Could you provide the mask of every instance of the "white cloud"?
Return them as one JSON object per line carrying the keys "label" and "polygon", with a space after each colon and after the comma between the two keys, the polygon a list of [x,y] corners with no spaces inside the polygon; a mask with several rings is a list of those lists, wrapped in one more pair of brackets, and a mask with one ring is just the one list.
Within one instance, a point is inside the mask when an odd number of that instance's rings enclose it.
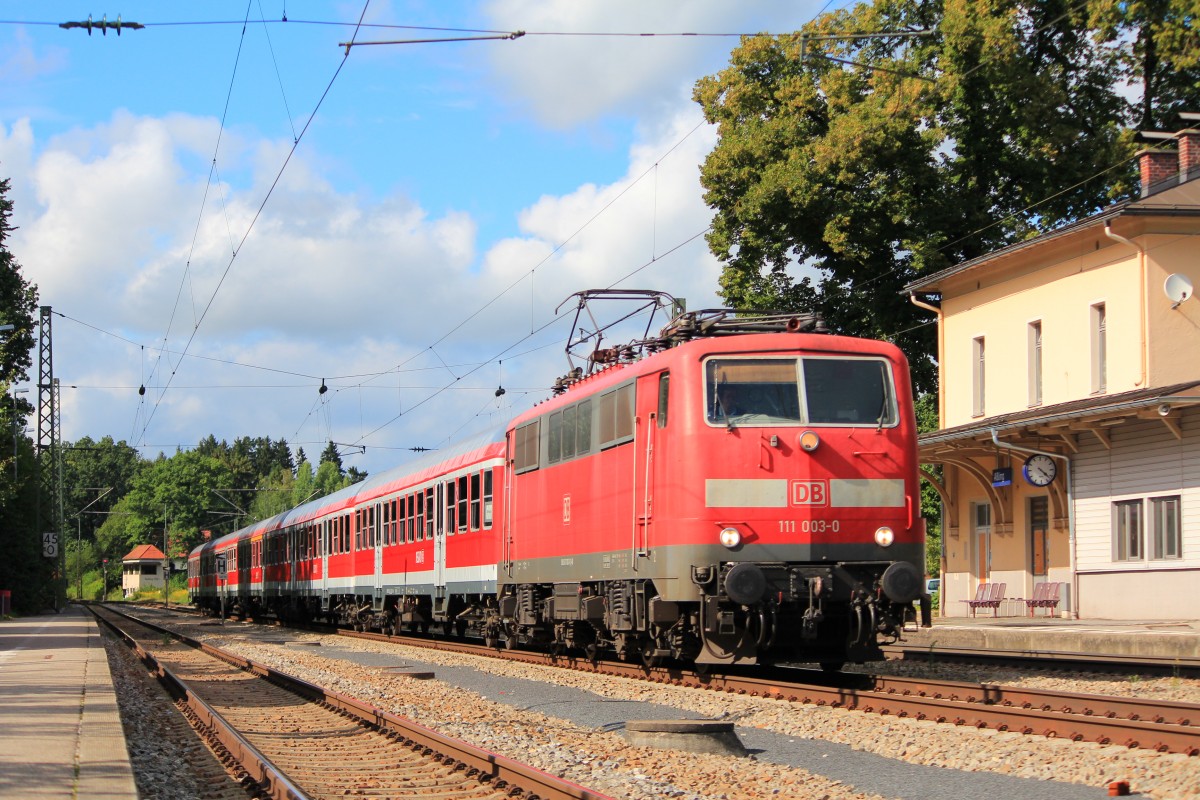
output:
{"label": "white cloud", "polygon": [[[679,3],[632,0],[494,0],[485,6],[492,28],[533,32],[511,45],[489,51],[497,76],[507,91],[529,107],[542,122],[553,127],[570,127],[609,112],[637,119],[673,103],[682,85],[689,91],[692,84],[739,41],[734,37],[696,36],[667,36],[674,33],[703,34],[777,32],[797,29],[817,11],[816,3],[784,4],[762,0],[733,3],[721,0]],[[544,34],[659,33],[663,36],[613,36],[539,35]]]}
{"label": "white cloud", "polygon": [[[104,122],[40,140],[26,121],[0,131],[0,161],[14,179],[15,233],[8,244],[48,305],[75,318],[148,346],[144,349],[66,320],[56,322],[56,373],[64,378],[63,410],[64,437],[112,435],[158,446],[191,445],[206,435],[284,437],[316,456],[325,440],[367,443],[369,453],[346,461],[377,472],[410,454],[386,447],[435,446],[453,432],[467,433],[546,397],[546,387],[568,367],[561,348],[571,308],[553,312],[574,291],[606,287],[659,289],[687,299],[692,308],[715,306],[719,267],[700,236],[712,216],[700,196],[699,166],[715,137],[690,99],[690,84],[702,71],[700,50],[732,47],[733,40],[627,41],[528,38],[520,57],[496,63],[504,81],[547,120],[573,125],[613,108],[640,119],[622,178],[546,195],[523,209],[489,208],[488,214],[512,216],[519,236],[480,242],[478,220],[461,210],[430,212],[419,199],[396,190],[378,198],[354,192],[353,158],[300,146],[243,245],[239,244],[292,145],[289,139],[264,140],[245,128],[227,127],[222,135],[217,184],[206,187],[218,122],[212,117],[178,113],[156,118],[117,110]],[[673,6],[624,3],[496,4],[488,7],[495,16],[516,19],[527,29],[714,30],[740,28],[747,14],[718,3],[694,5],[682,22]],[[228,268],[185,360],[155,353],[171,320],[170,349],[181,350]],[[405,371],[368,378],[403,363]],[[228,360],[280,371],[231,366]],[[317,395],[322,376],[332,391]]]}

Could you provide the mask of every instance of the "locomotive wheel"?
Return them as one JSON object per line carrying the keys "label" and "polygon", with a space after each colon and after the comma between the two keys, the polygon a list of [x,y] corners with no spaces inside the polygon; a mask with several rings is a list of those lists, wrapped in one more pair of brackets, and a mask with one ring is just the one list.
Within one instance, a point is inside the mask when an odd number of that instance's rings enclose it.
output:
{"label": "locomotive wheel", "polygon": [[646,642],[641,649],[641,658],[643,665],[647,668],[653,668],[658,666],[662,662],[662,658],[654,654],[656,648],[653,642]]}

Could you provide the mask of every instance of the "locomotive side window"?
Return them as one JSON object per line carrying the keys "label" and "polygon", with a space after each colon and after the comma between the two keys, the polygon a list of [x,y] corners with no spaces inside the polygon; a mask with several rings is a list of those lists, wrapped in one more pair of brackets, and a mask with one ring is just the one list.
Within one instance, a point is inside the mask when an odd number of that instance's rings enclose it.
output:
{"label": "locomotive side window", "polygon": [[558,463],[562,457],[563,419],[563,412],[559,411],[548,415],[547,420],[547,463],[552,464]]}
{"label": "locomotive side window", "polygon": [[633,434],[634,404],[634,384],[630,383],[601,395],[599,399],[598,418],[598,428],[599,448],[603,449],[632,440]]}
{"label": "locomotive side window", "polygon": [[592,401],[588,399],[564,408],[547,416],[547,463],[553,464],[573,458],[585,456],[591,452],[592,442]]}
{"label": "locomotive side window", "polygon": [[574,457],[575,453],[575,447],[577,407],[573,405],[563,409],[562,414],[562,426],[563,430],[561,452],[561,456],[564,460]]}
{"label": "locomotive side window", "polygon": [[665,372],[659,375],[658,396],[657,423],[657,427],[663,428],[667,427],[668,415],[669,383],[670,375]]}
{"label": "locomotive side window", "polygon": [[516,429],[514,437],[514,468],[517,473],[533,470],[539,466],[539,440],[540,420],[535,420]]}
{"label": "locomotive side window", "polygon": [[592,430],[592,401],[588,399],[580,402],[577,407],[575,434],[575,452],[577,456],[587,455],[591,452]]}

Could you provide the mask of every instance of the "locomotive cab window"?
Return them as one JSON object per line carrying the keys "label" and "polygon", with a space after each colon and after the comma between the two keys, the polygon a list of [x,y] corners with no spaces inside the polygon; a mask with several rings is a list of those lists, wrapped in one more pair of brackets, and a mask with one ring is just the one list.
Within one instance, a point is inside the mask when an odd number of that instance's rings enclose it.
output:
{"label": "locomotive cab window", "polygon": [[808,421],[813,424],[858,425],[888,427],[896,424],[897,414],[889,366],[886,361],[873,359],[825,358],[805,358],[803,362],[804,391],[808,414]]}
{"label": "locomotive cab window", "polygon": [[897,413],[889,363],[880,359],[844,357],[808,357],[804,358],[714,358],[706,362],[706,416],[709,424],[731,426],[773,426],[802,424],[881,427],[896,425]]}

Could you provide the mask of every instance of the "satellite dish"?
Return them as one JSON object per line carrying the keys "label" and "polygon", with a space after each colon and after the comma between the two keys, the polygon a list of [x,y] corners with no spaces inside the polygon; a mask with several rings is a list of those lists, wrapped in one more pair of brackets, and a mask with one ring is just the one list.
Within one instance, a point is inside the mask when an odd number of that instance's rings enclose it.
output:
{"label": "satellite dish", "polygon": [[1174,273],[1167,277],[1164,284],[1164,291],[1168,299],[1173,303],[1172,308],[1175,308],[1191,296],[1193,292],[1193,285],[1190,279],[1185,275],[1178,273]]}

